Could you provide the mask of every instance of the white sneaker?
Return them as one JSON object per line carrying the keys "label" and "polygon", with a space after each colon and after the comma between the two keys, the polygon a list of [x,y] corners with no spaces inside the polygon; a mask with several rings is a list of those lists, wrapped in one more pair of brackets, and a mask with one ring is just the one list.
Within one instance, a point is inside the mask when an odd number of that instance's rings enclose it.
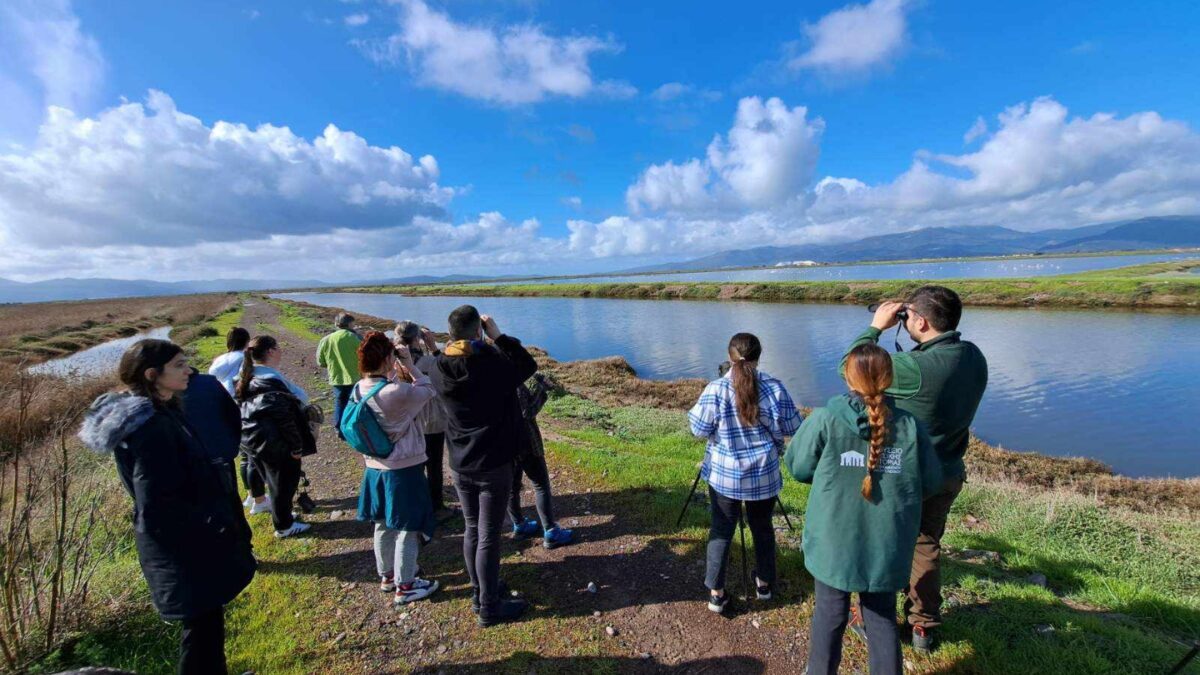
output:
{"label": "white sneaker", "polygon": [[260,502],[253,502],[249,512],[250,515],[255,515],[270,512],[272,507],[271,497],[267,496]]}
{"label": "white sneaker", "polygon": [[300,521],[295,521],[292,526],[284,530],[276,530],[274,535],[278,538],[286,538],[303,533],[310,529],[311,525]]}
{"label": "white sneaker", "polygon": [[255,504],[254,499],[252,495],[248,495],[243,502],[243,506],[246,508],[250,508]]}
{"label": "white sneaker", "polygon": [[428,597],[439,589],[439,582],[425,580],[418,578],[414,578],[412,582],[405,584],[397,585],[395,595],[393,601],[393,605],[399,605],[408,604]]}

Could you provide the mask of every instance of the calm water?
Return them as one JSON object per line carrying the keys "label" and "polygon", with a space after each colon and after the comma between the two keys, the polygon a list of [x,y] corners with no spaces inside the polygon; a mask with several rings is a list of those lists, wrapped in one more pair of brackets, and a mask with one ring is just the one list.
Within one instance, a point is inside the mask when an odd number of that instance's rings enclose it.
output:
{"label": "calm water", "polygon": [[[1055,258],[1042,257],[1014,260],[973,261],[831,266],[799,268],[710,271],[706,272],[554,279],[544,281],[551,284],[574,283],[601,283],[675,281],[718,281],[725,282],[878,280],[931,278],[1005,278],[1058,275],[1199,257],[1194,253]],[[496,285],[513,282],[492,281],[480,285]]]}
{"label": "calm water", "polygon": [[131,336],[112,340],[62,358],[50,360],[30,367],[27,371],[37,374],[45,374],[71,378],[87,378],[108,375],[115,372],[121,356],[127,347],[140,340],[149,338],[167,339],[172,327],[160,327]]}
{"label": "calm water", "polygon": [[[1200,331],[1200,314],[1058,311],[1015,309],[969,309],[961,327],[966,338],[978,343],[990,362],[990,384],[974,426],[981,438],[1009,449],[1096,458],[1131,476],[1200,476],[1200,446],[1183,421],[1195,418],[1196,382],[1200,381],[1200,350],[1195,349]],[[443,330],[448,312],[461,303],[472,303],[496,317],[502,329],[564,361],[622,355],[645,378],[714,377],[729,336],[738,330],[756,333],[764,343],[763,369],[780,378],[800,405],[819,405],[843,389],[836,367],[847,343],[869,324],[870,315],[864,308],[836,305],[598,299],[406,297],[397,295],[296,293],[280,296],[395,319],[412,319]],[[893,330],[882,341],[891,349]]]}

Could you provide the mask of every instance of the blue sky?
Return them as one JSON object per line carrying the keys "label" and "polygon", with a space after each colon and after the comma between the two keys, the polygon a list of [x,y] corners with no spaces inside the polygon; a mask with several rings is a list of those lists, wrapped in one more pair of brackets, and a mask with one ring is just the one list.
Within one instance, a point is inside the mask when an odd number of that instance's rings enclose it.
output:
{"label": "blue sky", "polygon": [[[59,275],[68,266],[79,276],[329,278],[425,273],[592,271],[764,244],[802,243],[946,224],[1057,227],[1128,217],[1200,210],[1197,137],[1200,7],[1194,3],[873,1],[784,3],[482,1],[130,2],[4,0],[0,15],[0,92],[10,103],[0,120],[0,276],[27,280]],[[334,169],[315,142],[332,123],[344,142],[372,150]],[[245,126],[236,153],[221,145],[217,123]],[[289,192],[288,164],[311,164],[312,172]],[[286,153],[259,126],[291,130]],[[162,116],[187,116],[180,129],[162,129]],[[50,104],[71,111],[69,118],[47,114]],[[409,158],[384,156],[395,145]]]}

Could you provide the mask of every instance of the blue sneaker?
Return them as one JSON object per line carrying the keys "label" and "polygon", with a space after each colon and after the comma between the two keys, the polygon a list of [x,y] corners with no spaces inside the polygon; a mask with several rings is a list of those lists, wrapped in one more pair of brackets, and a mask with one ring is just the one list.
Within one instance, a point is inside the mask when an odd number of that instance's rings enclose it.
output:
{"label": "blue sneaker", "polygon": [[525,538],[532,537],[540,533],[542,529],[538,521],[531,519],[527,519],[521,523],[513,525],[513,536],[520,538]]}
{"label": "blue sneaker", "polygon": [[545,532],[543,546],[547,549],[552,549],[569,544],[573,541],[573,531],[556,525]]}

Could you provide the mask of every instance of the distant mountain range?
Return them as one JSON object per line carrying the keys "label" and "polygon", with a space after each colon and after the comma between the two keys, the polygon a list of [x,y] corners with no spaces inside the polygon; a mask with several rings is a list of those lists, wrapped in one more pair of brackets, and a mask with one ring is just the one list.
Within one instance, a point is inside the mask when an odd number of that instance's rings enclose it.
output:
{"label": "distant mountain range", "polygon": [[[998,226],[938,227],[870,237],[846,243],[754,248],[722,252],[697,259],[624,270],[613,274],[705,270],[735,267],[773,266],[782,263],[807,260],[823,263],[842,263],[930,258],[950,258],[1026,254],[1052,254],[1191,247],[1200,247],[1200,215],[1147,218],[1065,229],[1023,232]],[[334,287],[339,286],[457,283],[531,276],[490,277],[459,274],[439,277],[426,275],[399,278],[330,282],[315,280],[264,280],[222,279],[174,282],[93,278],[63,278],[27,283],[0,278],[0,304],[220,292]]]}
{"label": "distant mountain range", "polygon": [[687,261],[634,268],[619,273],[626,274],[653,272],[707,270],[734,267],[772,266],[795,261],[812,261],[820,263],[842,263],[933,258],[950,258],[1029,254],[1046,254],[1157,249],[1179,247],[1200,247],[1200,216],[1170,216],[1115,222],[1075,228],[1024,232],[998,226],[935,227],[894,234],[874,236],[850,242],[777,247],[771,246],[722,252]]}

